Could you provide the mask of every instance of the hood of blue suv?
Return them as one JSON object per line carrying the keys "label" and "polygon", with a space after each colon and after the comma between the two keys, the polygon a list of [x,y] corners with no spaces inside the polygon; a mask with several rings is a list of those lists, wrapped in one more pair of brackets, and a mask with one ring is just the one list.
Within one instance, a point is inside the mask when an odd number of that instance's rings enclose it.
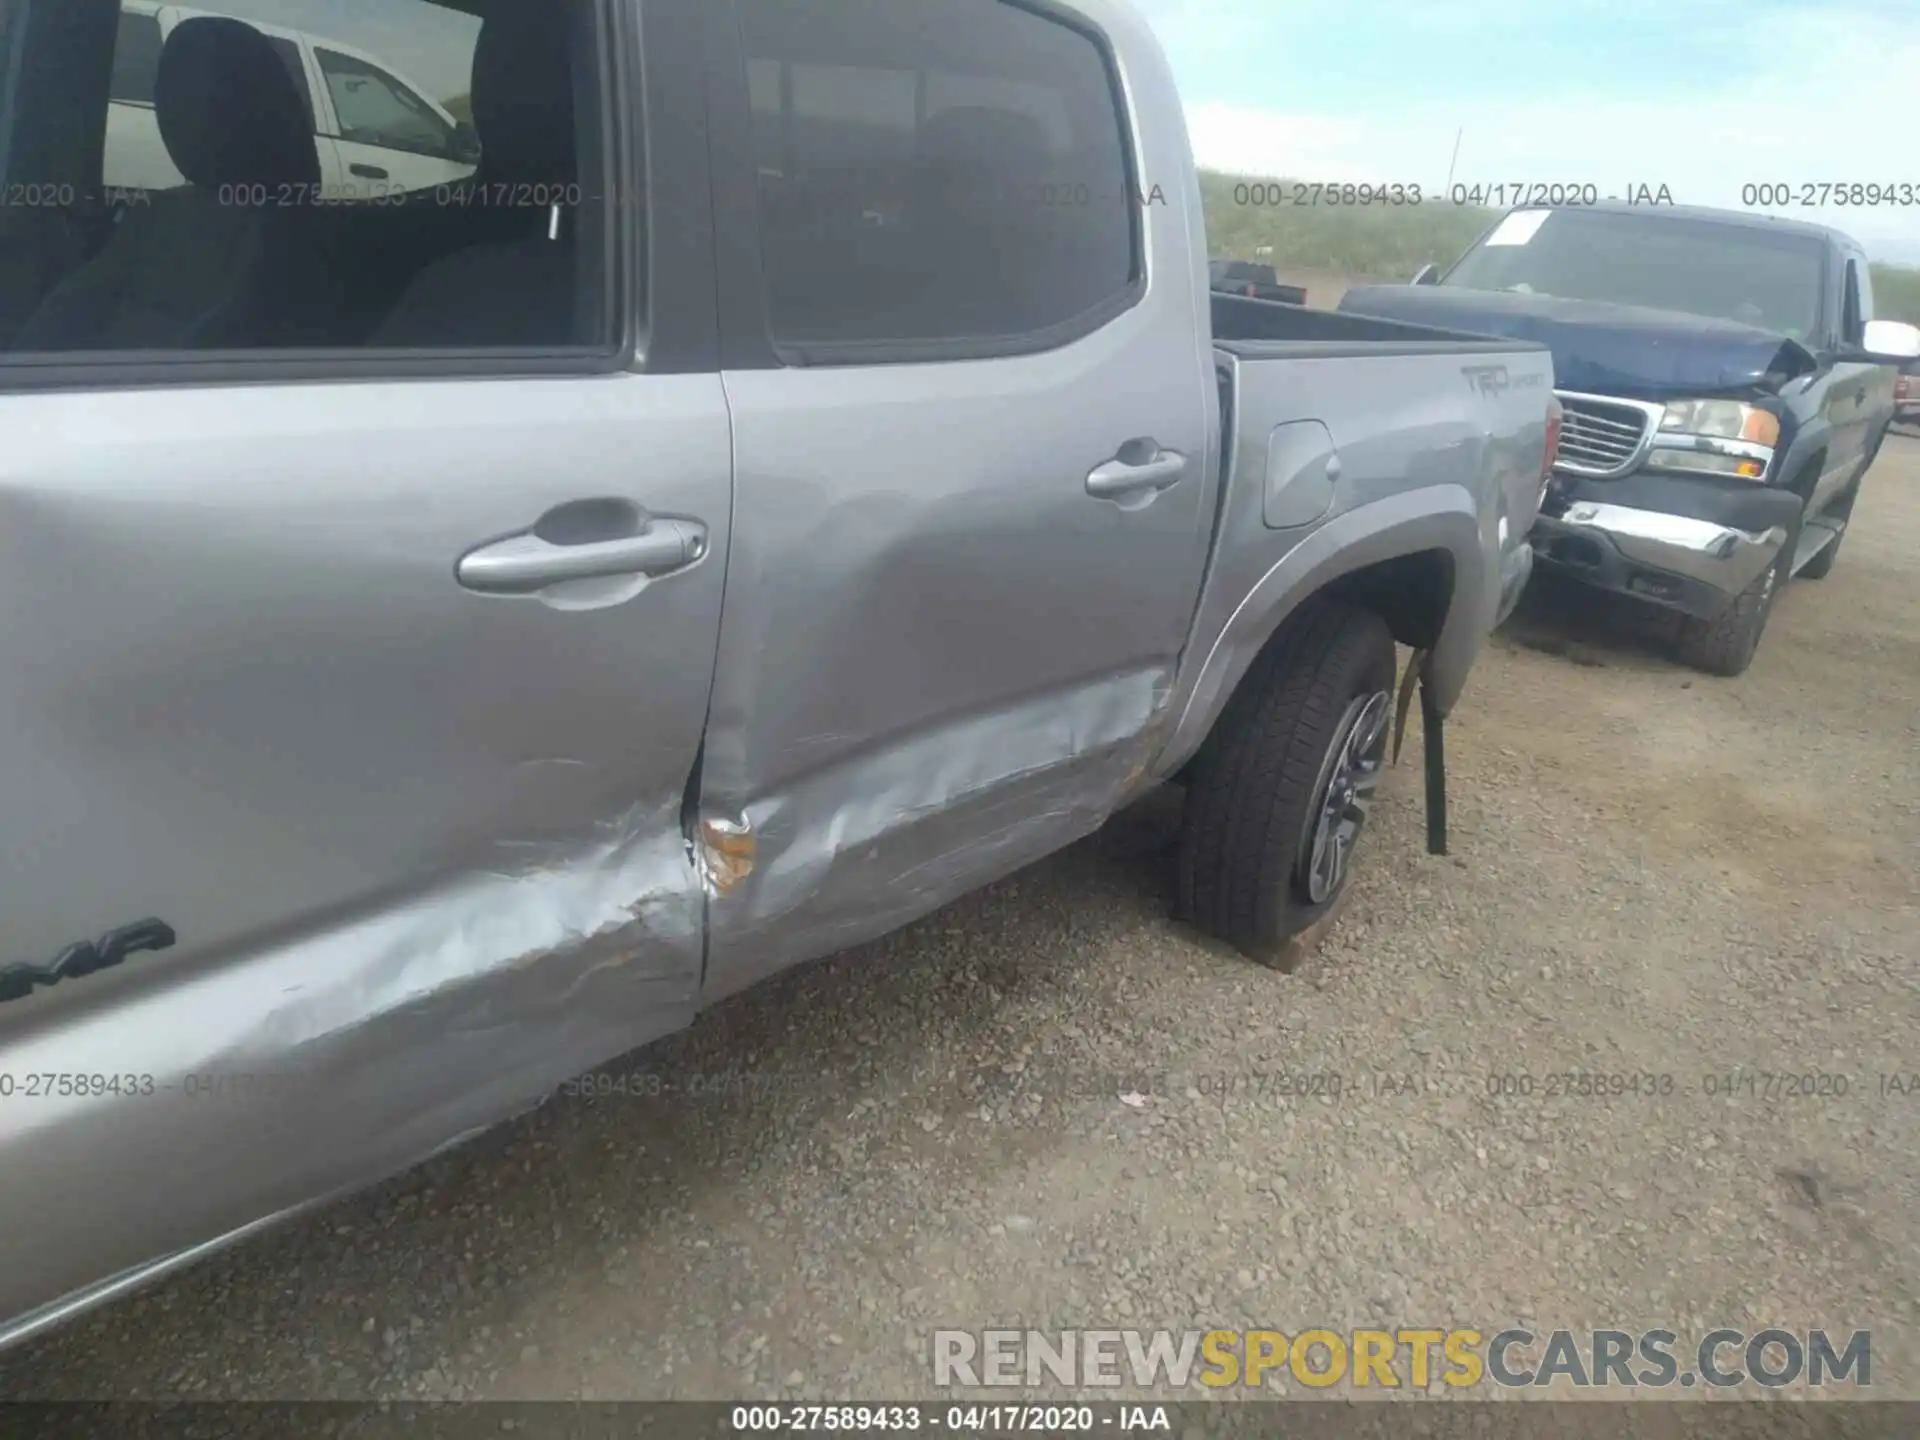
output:
{"label": "hood of blue suv", "polygon": [[1483,291],[1435,285],[1374,285],[1349,289],[1337,308],[1350,313],[1537,342],[1552,350],[1557,388],[1656,400],[1686,395],[1776,393],[1787,381],[1815,370],[1819,361],[1803,344],[1782,333],[1735,322],[1669,311],[1506,291]]}

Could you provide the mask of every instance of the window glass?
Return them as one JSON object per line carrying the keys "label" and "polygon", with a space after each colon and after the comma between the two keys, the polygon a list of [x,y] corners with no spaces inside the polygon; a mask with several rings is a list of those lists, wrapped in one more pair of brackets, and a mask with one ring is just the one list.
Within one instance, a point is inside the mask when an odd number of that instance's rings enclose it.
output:
{"label": "window glass", "polygon": [[[77,25],[36,27],[33,52],[0,78],[0,112],[12,116],[6,174],[19,171],[13,156],[30,156],[34,203],[1,211],[0,352],[41,354],[233,350],[601,347],[612,342],[604,299],[611,283],[602,227],[598,94],[574,88],[602,68],[575,59],[595,34],[593,0],[472,0],[326,0],[324,7],[273,0],[212,0],[223,12],[167,11],[169,29],[144,9],[123,9],[117,31]],[[309,90],[303,44],[328,82],[323,97]],[[111,99],[84,102],[102,74],[112,72]]]}
{"label": "window glass", "polygon": [[934,72],[927,75],[926,108],[930,116],[949,108],[986,106],[1028,115],[1041,126],[1050,156],[1058,158],[1070,154],[1073,144],[1072,124],[1063,94],[1040,85],[1026,84],[999,77],[973,74],[963,75]]}
{"label": "window glass", "polygon": [[1025,337],[1069,323],[1128,291],[1135,276],[1134,214],[1121,116],[1105,57],[1091,37],[1011,4],[922,0],[742,0],[770,320],[776,340],[794,342],[930,342]]}
{"label": "window glass", "polygon": [[122,11],[120,18],[109,91],[111,100],[146,105],[153,104],[153,88],[162,42],[158,19],[152,14]]}
{"label": "window glass", "polygon": [[1776,330],[1802,341],[1813,336],[1822,307],[1824,247],[1811,235],[1750,225],[1627,210],[1564,208],[1552,210],[1520,243],[1479,243],[1444,277],[1444,285],[1486,290],[1504,290],[1671,310]]}
{"label": "window glass", "polygon": [[1849,260],[1844,267],[1842,306],[1842,339],[1850,343],[1858,343],[1862,330],[1862,312],[1860,300],[1860,270],[1856,262]]}
{"label": "window glass", "polygon": [[315,50],[327,84],[343,140],[448,159],[454,156],[453,125],[405,83],[367,62],[324,48]]}

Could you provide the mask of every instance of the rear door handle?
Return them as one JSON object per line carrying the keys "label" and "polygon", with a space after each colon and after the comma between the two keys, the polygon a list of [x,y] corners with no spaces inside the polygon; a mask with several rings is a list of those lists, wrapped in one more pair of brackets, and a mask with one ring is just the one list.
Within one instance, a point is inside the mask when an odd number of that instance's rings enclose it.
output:
{"label": "rear door handle", "polygon": [[385,179],[389,177],[389,171],[384,168],[369,164],[356,162],[349,165],[350,172],[356,176],[373,179]]}
{"label": "rear door handle", "polygon": [[480,546],[459,558],[455,577],[464,587],[487,594],[528,595],[560,582],[621,575],[661,576],[698,561],[707,553],[706,528],[695,520],[649,517],[639,533],[610,539],[558,544],[531,530]]}
{"label": "rear door handle", "polygon": [[1179,452],[1161,449],[1151,441],[1132,441],[1122,449],[1122,456],[1134,449],[1145,452],[1147,458],[1137,461],[1117,456],[1094,468],[1086,478],[1085,487],[1088,494],[1100,498],[1119,500],[1135,497],[1144,501],[1179,482],[1186,470],[1187,458]]}

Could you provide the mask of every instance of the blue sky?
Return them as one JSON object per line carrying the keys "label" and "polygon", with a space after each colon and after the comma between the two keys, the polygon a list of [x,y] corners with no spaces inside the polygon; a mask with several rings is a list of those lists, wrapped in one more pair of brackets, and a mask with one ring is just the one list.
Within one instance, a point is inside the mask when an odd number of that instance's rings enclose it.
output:
{"label": "blue sky", "polygon": [[[1913,143],[1920,91],[1920,0],[1424,0],[1135,0],[1170,53],[1201,162],[1230,169],[1311,179],[1417,182],[1433,190],[1445,184],[1456,134],[1462,136],[1455,181],[1594,183],[1604,195],[1634,184],[1666,185],[1679,202],[1740,207],[1745,183],[1851,181],[1920,185],[1920,155]],[[1788,209],[1780,211],[1837,225],[1860,238],[1877,257],[1920,263],[1920,205],[1906,208]]]}

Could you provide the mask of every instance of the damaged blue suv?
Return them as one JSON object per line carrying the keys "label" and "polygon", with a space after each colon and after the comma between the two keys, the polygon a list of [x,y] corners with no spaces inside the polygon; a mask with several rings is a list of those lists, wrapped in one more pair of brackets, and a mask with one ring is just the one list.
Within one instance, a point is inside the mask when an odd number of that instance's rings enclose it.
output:
{"label": "damaged blue suv", "polygon": [[1868,259],[1856,241],[1827,227],[1742,213],[1674,206],[1610,204],[1511,211],[1445,272],[1426,266],[1410,285],[1357,287],[1339,305],[1348,312],[1535,341],[1551,348],[1564,421],[1555,474],[1530,537],[1541,566],[1680,612],[1678,658],[1707,674],[1738,676],[1751,663],[1781,584],[1794,575],[1817,580],[1833,569],[1862,482],[1895,415],[1897,369],[1920,352],[1920,329],[1875,317]]}

